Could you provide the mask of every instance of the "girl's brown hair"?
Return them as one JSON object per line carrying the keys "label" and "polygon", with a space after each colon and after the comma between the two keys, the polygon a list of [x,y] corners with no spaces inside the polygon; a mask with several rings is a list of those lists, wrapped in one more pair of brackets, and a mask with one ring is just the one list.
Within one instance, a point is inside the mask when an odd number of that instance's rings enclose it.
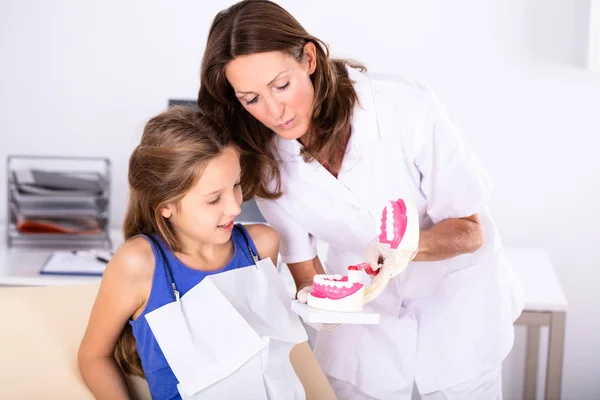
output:
{"label": "girl's brown hair", "polygon": [[[225,69],[228,63],[239,56],[276,51],[284,52],[299,61],[303,60],[305,44],[312,42],[316,48],[316,69],[311,77],[315,92],[311,126],[309,130],[310,142],[303,152],[304,160],[318,159],[337,169],[341,163],[340,148],[345,148],[350,135],[353,109],[358,100],[355,90],[346,70],[346,65],[364,70],[362,65],[346,60],[330,59],[328,46],[321,40],[309,34],[293,16],[277,4],[266,0],[244,0],[217,14],[210,29],[201,69],[201,85],[198,98],[198,105],[228,124],[235,139],[243,150],[242,167],[244,182],[244,198],[249,199],[255,195],[269,199],[281,196],[279,168],[270,148],[275,133],[254,118],[242,107],[225,75]],[[272,187],[268,184],[273,180],[277,183]]]}
{"label": "girl's brown hair", "polygon": [[[161,208],[169,204],[177,204],[194,185],[208,162],[221,154],[225,148],[234,144],[229,133],[205,114],[188,107],[174,107],[150,119],[145,126],[140,143],[134,150],[129,160],[128,184],[131,189],[123,227],[124,238],[127,240],[137,235],[157,235],[174,251],[178,251],[181,247],[174,230],[168,220],[162,217]],[[126,374],[144,376],[131,328],[127,323],[116,345],[115,356],[118,364]]]}

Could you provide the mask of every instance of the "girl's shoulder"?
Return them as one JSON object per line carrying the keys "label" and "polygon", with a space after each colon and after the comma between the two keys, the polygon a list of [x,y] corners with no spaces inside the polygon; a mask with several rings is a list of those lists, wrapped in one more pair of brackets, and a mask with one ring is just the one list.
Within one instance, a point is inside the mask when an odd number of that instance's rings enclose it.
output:
{"label": "girl's shoulder", "polygon": [[243,227],[247,232],[255,246],[261,259],[268,257],[272,258],[274,263],[276,263],[280,240],[279,235],[273,228],[268,225],[260,223],[254,224],[244,224]]}
{"label": "girl's shoulder", "polygon": [[135,282],[144,282],[152,279],[154,270],[155,259],[153,250],[149,241],[142,236],[136,236],[124,242],[117,250],[107,266],[107,271],[110,267],[111,272],[121,275],[122,277]]}

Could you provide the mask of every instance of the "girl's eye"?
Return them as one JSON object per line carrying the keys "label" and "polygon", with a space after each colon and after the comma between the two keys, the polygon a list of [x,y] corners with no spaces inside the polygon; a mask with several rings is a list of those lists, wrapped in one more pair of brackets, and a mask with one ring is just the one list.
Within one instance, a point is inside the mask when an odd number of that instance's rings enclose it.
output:
{"label": "girl's eye", "polygon": [[219,198],[218,196],[215,200],[208,202],[208,204],[213,205],[217,204],[221,199],[220,195]]}
{"label": "girl's eye", "polygon": [[242,187],[241,186],[241,182],[238,182],[234,184],[234,188]]}
{"label": "girl's eye", "polygon": [[282,91],[288,88],[290,84],[289,80],[287,83],[282,86],[277,87],[278,90]]}

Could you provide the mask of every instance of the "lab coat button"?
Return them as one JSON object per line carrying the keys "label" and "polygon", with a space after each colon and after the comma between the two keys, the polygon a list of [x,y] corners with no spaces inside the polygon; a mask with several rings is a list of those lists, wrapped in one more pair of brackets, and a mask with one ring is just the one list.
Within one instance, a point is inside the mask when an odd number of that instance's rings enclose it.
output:
{"label": "lab coat button", "polygon": [[360,211],[362,208],[360,206],[356,205],[352,204],[354,205],[351,205],[352,210],[356,211]]}

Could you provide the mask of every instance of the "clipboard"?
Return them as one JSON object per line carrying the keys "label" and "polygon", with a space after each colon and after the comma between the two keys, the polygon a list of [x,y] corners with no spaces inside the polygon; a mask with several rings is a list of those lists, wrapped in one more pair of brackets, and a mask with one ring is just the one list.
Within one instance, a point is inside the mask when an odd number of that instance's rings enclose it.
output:
{"label": "clipboard", "polygon": [[107,252],[83,251],[53,251],[43,264],[39,274],[43,275],[63,275],[96,276],[101,277],[112,255]]}

